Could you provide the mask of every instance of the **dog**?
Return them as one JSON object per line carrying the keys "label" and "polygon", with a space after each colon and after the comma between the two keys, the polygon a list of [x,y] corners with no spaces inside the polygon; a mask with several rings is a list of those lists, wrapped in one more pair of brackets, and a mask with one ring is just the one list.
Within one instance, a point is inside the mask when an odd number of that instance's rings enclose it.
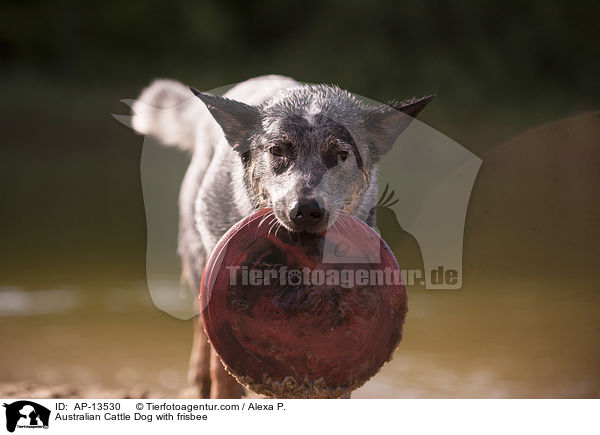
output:
{"label": "dog", "polygon": [[[302,84],[288,77],[272,75],[254,78],[236,85],[221,97],[197,91],[172,80],[156,80],[143,91],[133,107],[133,127],[139,133],[156,137],[165,144],[192,152],[191,161],[182,183],[179,200],[180,213],[178,251],[182,261],[182,277],[193,291],[198,291],[205,262],[221,236],[238,221],[260,208],[271,207],[280,225],[290,231],[318,233],[328,229],[342,209],[374,227],[378,195],[377,165],[401,133],[434,96],[382,105],[370,105],[337,86]],[[208,342],[201,321],[196,317],[189,376],[200,397],[223,398],[240,398],[243,392],[241,385],[228,374]]]}

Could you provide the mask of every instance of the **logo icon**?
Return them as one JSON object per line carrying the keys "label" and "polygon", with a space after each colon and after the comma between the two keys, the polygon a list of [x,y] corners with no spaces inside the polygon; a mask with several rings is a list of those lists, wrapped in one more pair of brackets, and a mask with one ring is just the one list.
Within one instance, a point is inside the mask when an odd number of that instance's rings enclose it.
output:
{"label": "logo icon", "polygon": [[9,432],[14,432],[16,428],[48,428],[50,415],[51,411],[45,407],[34,402],[25,400],[21,400],[8,404],[2,404],[6,409],[6,427]]}

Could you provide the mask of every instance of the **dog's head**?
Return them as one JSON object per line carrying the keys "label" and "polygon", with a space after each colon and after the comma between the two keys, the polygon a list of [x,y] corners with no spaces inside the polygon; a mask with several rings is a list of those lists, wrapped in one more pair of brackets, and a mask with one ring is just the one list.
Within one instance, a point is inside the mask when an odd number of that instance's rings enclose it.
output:
{"label": "dog's head", "polygon": [[263,104],[254,106],[192,90],[205,104],[222,129],[228,142],[239,154],[245,169],[246,187],[257,203],[272,207],[277,218],[285,227],[293,231],[321,232],[334,222],[340,209],[354,214],[371,182],[376,164],[392,146],[398,136],[433,97],[379,106],[368,106],[348,92],[336,87],[321,85],[306,85],[281,91]]}

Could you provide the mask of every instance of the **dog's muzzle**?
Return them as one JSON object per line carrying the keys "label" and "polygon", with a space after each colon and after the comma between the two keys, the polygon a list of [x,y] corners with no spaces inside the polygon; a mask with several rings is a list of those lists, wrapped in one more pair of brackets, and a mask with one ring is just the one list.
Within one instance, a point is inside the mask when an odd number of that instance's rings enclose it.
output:
{"label": "dog's muzzle", "polygon": [[312,199],[303,199],[294,203],[290,209],[289,216],[291,222],[297,231],[316,232],[323,228],[328,218],[328,213],[316,200],[311,198]]}

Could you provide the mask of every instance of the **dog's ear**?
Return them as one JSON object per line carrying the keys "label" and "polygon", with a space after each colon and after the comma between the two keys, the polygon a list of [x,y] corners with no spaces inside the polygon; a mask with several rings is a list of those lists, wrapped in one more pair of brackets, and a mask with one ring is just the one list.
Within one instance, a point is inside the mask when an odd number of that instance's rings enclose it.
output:
{"label": "dog's ear", "polygon": [[250,145],[250,139],[254,131],[260,127],[261,119],[260,113],[258,109],[252,106],[237,101],[200,92],[195,89],[190,87],[190,89],[198,98],[204,102],[213,117],[221,127],[227,140],[232,147],[241,154],[248,152]]}
{"label": "dog's ear", "polygon": [[427,104],[433,99],[435,95],[430,95],[425,97],[402,102],[391,102],[368,111],[363,118],[363,126],[367,133],[368,140],[376,160],[389,151],[398,137],[410,124]]}

